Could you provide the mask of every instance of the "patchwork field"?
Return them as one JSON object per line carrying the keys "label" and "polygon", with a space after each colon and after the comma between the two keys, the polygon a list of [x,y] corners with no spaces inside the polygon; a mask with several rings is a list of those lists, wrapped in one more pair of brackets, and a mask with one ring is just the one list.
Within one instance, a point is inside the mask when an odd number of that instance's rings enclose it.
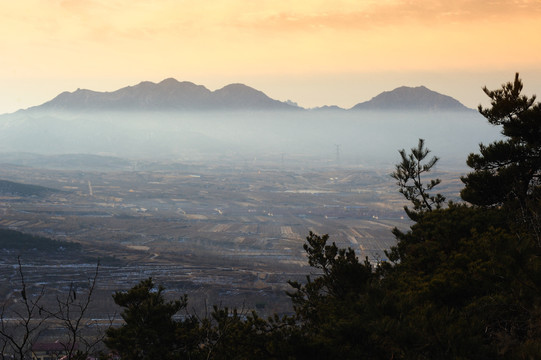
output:
{"label": "patchwork field", "polygon": [[[115,291],[125,289],[150,276],[167,287],[171,296],[188,293],[194,311],[203,311],[212,304],[258,309],[262,313],[290,311],[290,307],[284,292],[288,289],[287,280],[301,280],[314,269],[308,268],[302,246],[308,233],[328,234],[340,247],[352,247],[361,259],[367,258],[374,263],[385,260],[385,250],[395,243],[391,230],[395,227],[407,228],[408,223],[403,210],[404,202],[387,170],[373,170],[361,168],[325,168],[321,170],[286,169],[269,167],[259,169],[213,165],[193,165],[144,171],[144,166],[138,165],[139,170],[125,169],[102,171],[56,170],[7,165],[0,170],[0,177],[10,181],[44,186],[58,191],[37,195],[0,194],[0,227],[82,244],[84,251],[76,258],[27,251],[22,257],[24,272],[37,291],[40,286],[50,287],[59,293],[72,281],[83,283],[99,258],[101,263],[95,313],[105,317],[114,309],[110,295]],[[1,298],[8,303],[13,296],[12,289],[17,287],[16,254],[4,249],[1,255],[0,272],[11,284],[2,288]],[[457,197],[459,186],[458,174],[439,173],[434,175],[444,180],[440,190],[451,198]]]}

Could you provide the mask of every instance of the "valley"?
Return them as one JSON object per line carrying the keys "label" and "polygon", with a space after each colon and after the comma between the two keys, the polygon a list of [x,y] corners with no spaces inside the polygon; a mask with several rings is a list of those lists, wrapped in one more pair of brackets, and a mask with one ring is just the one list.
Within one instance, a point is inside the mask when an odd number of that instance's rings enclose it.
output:
{"label": "valley", "polygon": [[[308,268],[302,245],[309,232],[328,235],[341,247],[352,247],[361,259],[367,258],[372,263],[385,260],[384,251],[396,243],[391,233],[392,227],[407,228],[408,222],[402,208],[405,203],[389,175],[390,170],[373,170],[361,168],[284,169],[279,165],[256,168],[236,164],[141,164],[136,168],[128,166],[106,171],[97,170],[43,169],[5,164],[1,171],[2,178],[10,181],[38,185],[57,190],[44,195],[22,195],[3,193],[0,199],[0,227],[81,244],[83,249],[77,257],[27,251],[21,258],[28,283],[55,289],[58,293],[72,282],[84,284],[100,258],[100,271],[94,311],[104,318],[117,310],[111,300],[112,292],[129,288],[149,276],[165,286],[171,296],[189,295],[191,309],[202,313],[212,304],[257,310],[263,314],[286,313],[291,310],[286,294],[288,280],[301,280],[315,269]],[[9,289],[17,288],[16,253],[3,251],[1,258],[3,275],[11,281],[0,296],[5,298]],[[434,174],[445,179],[440,190],[450,197],[456,196],[460,185],[457,174]]]}

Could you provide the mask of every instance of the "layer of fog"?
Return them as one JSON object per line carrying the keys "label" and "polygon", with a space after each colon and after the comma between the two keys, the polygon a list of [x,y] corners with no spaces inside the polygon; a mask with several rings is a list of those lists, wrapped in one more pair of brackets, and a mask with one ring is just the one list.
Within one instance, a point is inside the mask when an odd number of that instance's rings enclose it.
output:
{"label": "layer of fog", "polygon": [[455,113],[359,112],[308,111],[283,113],[274,112],[208,113],[97,113],[78,114],[68,113],[51,114],[22,112],[0,117],[0,153],[24,152],[42,154],[94,154],[116,156],[131,159],[148,159],[182,161],[236,161],[248,164],[273,163],[283,166],[308,167],[326,165],[388,167],[400,160],[397,150],[415,146],[419,138],[424,138],[428,147],[441,159],[439,166],[449,169],[464,169],[467,154],[478,151],[479,142],[488,143],[500,137],[498,128],[490,126],[483,117],[476,113],[460,112]]}

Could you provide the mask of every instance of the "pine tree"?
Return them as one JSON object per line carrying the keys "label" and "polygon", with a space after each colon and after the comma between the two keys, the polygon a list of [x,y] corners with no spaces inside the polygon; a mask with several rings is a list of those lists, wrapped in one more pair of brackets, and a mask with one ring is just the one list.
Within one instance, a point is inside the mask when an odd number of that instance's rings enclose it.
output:
{"label": "pine tree", "polygon": [[535,102],[536,96],[528,97],[521,94],[523,84],[517,73],[513,82],[504,83],[501,89],[494,90],[482,89],[491,100],[491,106],[487,108],[479,107],[480,113],[487,119],[490,124],[503,127],[501,132],[505,139],[494,142],[488,145],[480,144],[480,154],[470,154],[467,163],[474,171],[461,179],[466,186],[461,193],[463,199],[473,204],[486,206],[501,205],[506,202],[515,201],[522,207],[526,206],[527,199],[533,196],[538,200],[541,182],[541,105]]}
{"label": "pine tree", "polygon": [[160,285],[156,288],[151,278],[141,281],[142,282],[125,292],[116,292],[113,296],[115,303],[125,308],[121,315],[125,323],[119,328],[112,327],[108,329],[105,344],[112,350],[116,351],[122,359],[133,360],[167,359],[172,357],[172,353],[175,348],[175,333],[177,325],[172,317],[187,305],[186,295],[181,300],[171,301],[166,301],[163,295],[164,288]]}
{"label": "pine tree", "polygon": [[396,170],[390,175],[396,180],[399,187],[399,192],[403,194],[405,198],[413,204],[413,210],[410,210],[407,206],[404,208],[408,216],[415,221],[425,212],[441,208],[446,198],[440,194],[432,195],[429,192],[436,186],[441,183],[441,179],[433,179],[427,184],[423,184],[423,178],[436,164],[439,158],[435,156],[423,163],[430,152],[424,145],[424,139],[420,139],[416,148],[412,148],[410,154],[407,155],[404,149],[399,151],[402,161],[396,165]]}

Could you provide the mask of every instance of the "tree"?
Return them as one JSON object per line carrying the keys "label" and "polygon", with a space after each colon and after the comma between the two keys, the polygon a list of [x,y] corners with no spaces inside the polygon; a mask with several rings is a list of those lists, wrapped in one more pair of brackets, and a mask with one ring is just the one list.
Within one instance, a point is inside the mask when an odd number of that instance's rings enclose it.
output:
{"label": "tree", "polygon": [[321,359],[350,358],[369,357],[375,347],[372,342],[369,330],[369,323],[377,313],[371,311],[370,296],[371,282],[376,280],[376,276],[371,265],[367,260],[363,263],[359,261],[352,248],[341,249],[334,243],[328,244],[329,235],[320,236],[310,232],[304,247],[307,254],[309,265],[319,270],[319,274],[314,280],[308,275],[304,284],[297,282],[289,282],[295,291],[288,293],[293,303],[302,339],[293,350],[297,354],[297,358],[309,359],[316,358]]}
{"label": "tree", "polygon": [[501,133],[505,136],[505,140],[500,140],[488,145],[480,144],[480,154],[469,154],[467,163],[474,171],[462,178],[465,186],[461,193],[463,199],[475,205],[489,206],[500,205],[506,202],[517,201],[520,206],[527,208],[528,199],[538,201],[540,197],[541,173],[541,105],[535,102],[536,96],[528,97],[521,94],[523,84],[517,73],[513,82],[504,83],[501,89],[489,90],[485,87],[483,91],[491,100],[491,106],[487,108],[479,107],[480,113],[487,119],[490,124],[502,127]]}
{"label": "tree", "polygon": [[[411,179],[421,177],[414,172],[424,168],[415,162],[423,155],[421,142],[409,157],[401,150],[402,160],[392,176],[399,181],[400,190],[414,205],[416,212],[406,211],[415,222],[407,233],[394,228],[397,243],[387,254],[393,264],[383,264],[380,270],[382,277],[380,284],[384,296],[381,302],[382,321],[375,324],[385,326],[388,337],[376,327],[374,331],[393,351],[387,355],[402,358],[436,358],[440,359],[469,358],[535,358],[541,349],[541,249],[538,212],[540,208],[541,124],[539,104],[535,104],[535,99],[520,95],[522,84],[517,74],[514,81],[495,91],[483,90],[492,100],[492,107],[487,109],[480,107],[480,112],[494,125],[503,126],[502,134],[508,138],[488,146],[480,145],[481,154],[470,154],[467,164],[475,170],[462,179],[466,186],[461,193],[462,198],[477,206],[462,204],[449,204],[449,208],[433,207],[424,202],[423,187]],[[409,179],[414,183],[408,187]]]}
{"label": "tree", "polygon": [[161,285],[156,288],[151,278],[142,281],[126,292],[116,292],[113,296],[115,303],[125,308],[121,314],[125,323],[119,328],[112,327],[108,329],[105,344],[112,350],[116,351],[122,359],[132,360],[171,359],[176,345],[175,341],[176,323],[172,317],[187,305],[187,297],[183,296],[180,300],[166,301],[163,294],[164,289]]}
{"label": "tree", "polygon": [[[236,359],[240,360],[259,359],[278,359],[287,358],[283,350],[288,341],[284,331],[279,332],[275,326],[276,322],[260,318],[255,312],[245,313],[236,309],[221,308],[214,306],[212,313],[199,321],[199,341],[196,351],[192,351],[192,358],[222,360]],[[279,321],[280,326],[287,327],[288,323]]]}
{"label": "tree", "polygon": [[211,316],[203,319],[192,317],[176,322],[170,317],[186,303],[165,302],[161,294],[162,288],[155,289],[150,279],[125,293],[115,293],[115,301],[127,309],[122,313],[126,323],[122,328],[109,330],[108,344],[126,359],[168,358],[213,359],[247,359],[255,357],[263,359],[505,359],[536,359],[541,352],[541,249],[539,237],[532,227],[516,220],[525,214],[532,220],[540,207],[539,160],[539,108],[534,99],[519,95],[522,85],[517,75],[514,83],[505,85],[501,91],[485,91],[493,100],[492,109],[479,109],[492,123],[502,126],[507,140],[481,147],[481,155],[470,155],[468,164],[474,164],[474,172],[465,177],[464,199],[470,196],[474,205],[450,203],[444,208],[445,197],[430,194],[441,180],[424,180],[439,159],[435,157],[429,158],[423,140],[408,154],[401,149],[401,161],[391,175],[400,187],[399,191],[413,204],[413,208],[404,207],[413,222],[408,231],[393,230],[398,243],[388,251],[389,262],[383,262],[374,268],[368,261],[360,262],[352,248],[341,249],[335,243],[329,244],[329,236],[310,233],[304,245],[309,264],[317,271],[303,282],[289,282],[293,289],[289,294],[295,311],[295,315],[262,320],[256,314],[242,315],[235,310],[215,308]]}
{"label": "tree", "polygon": [[384,296],[382,303],[382,313],[390,327],[389,348],[395,348],[407,358],[417,358],[423,354],[425,358],[451,359],[458,358],[488,359],[503,358],[529,358],[541,349],[541,260],[535,242],[527,230],[518,228],[506,209],[473,207],[465,204],[450,204],[448,208],[425,213],[422,222],[413,225],[410,230],[399,237],[397,246],[392,249],[390,258],[396,262],[386,271],[381,283]]}
{"label": "tree", "polygon": [[65,360],[80,359],[84,359],[99,352],[97,348],[104,338],[104,333],[100,331],[92,336],[88,333],[83,334],[83,330],[88,326],[92,324],[87,318],[93,295],[96,288],[99,273],[100,263],[98,262],[94,274],[88,280],[86,290],[80,291],[75,284],[71,283],[67,292],[61,296],[57,296],[56,301],[56,309],[49,309],[43,308],[42,312],[47,313],[50,317],[59,321],[63,326],[67,333],[66,338],[60,342],[64,349],[64,356]]}
{"label": "tree", "polygon": [[390,175],[396,180],[399,187],[399,192],[403,194],[405,198],[413,204],[413,210],[410,210],[406,205],[405,209],[407,215],[413,220],[417,220],[424,212],[441,208],[446,198],[440,194],[432,195],[429,192],[436,186],[441,183],[441,179],[432,179],[427,185],[423,184],[423,176],[430,171],[436,164],[439,158],[434,156],[424,164],[422,163],[431,151],[424,147],[424,139],[419,139],[417,147],[412,149],[408,156],[403,148],[399,152],[403,161],[396,165],[396,170]]}
{"label": "tree", "polygon": [[17,359],[22,360],[31,358],[30,353],[32,345],[37,339],[43,329],[45,322],[49,316],[43,312],[43,298],[45,294],[45,289],[43,286],[35,295],[30,291],[27,285],[22,268],[20,257],[18,257],[18,274],[20,278],[20,298],[18,302],[14,304],[15,309],[12,311],[11,316],[7,316],[6,312],[5,303],[2,307],[0,317],[0,335],[2,351],[1,356],[11,353]]}
{"label": "tree", "polygon": [[17,272],[20,280],[20,298],[14,301],[8,310],[4,302],[0,315],[0,339],[1,355],[5,358],[30,359],[32,347],[38,340],[42,331],[46,329],[49,320],[60,323],[66,335],[58,341],[62,347],[61,352],[65,359],[71,359],[86,358],[99,352],[98,345],[103,339],[103,333],[98,330],[94,336],[89,336],[88,331],[83,335],[83,330],[89,323],[87,318],[93,295],[97,282],[99,270],[99,262],[96,266],[94,274],[89,278],[88,287],[79,293],[79,300],[77,300],[77,287],[72,283],[67,293],[57,296],[56,301],[56,307],[49,305],[48,299],[52,293],[43,286],[37,291],[27,284],[24,274],[21,260],[19,256]]}

